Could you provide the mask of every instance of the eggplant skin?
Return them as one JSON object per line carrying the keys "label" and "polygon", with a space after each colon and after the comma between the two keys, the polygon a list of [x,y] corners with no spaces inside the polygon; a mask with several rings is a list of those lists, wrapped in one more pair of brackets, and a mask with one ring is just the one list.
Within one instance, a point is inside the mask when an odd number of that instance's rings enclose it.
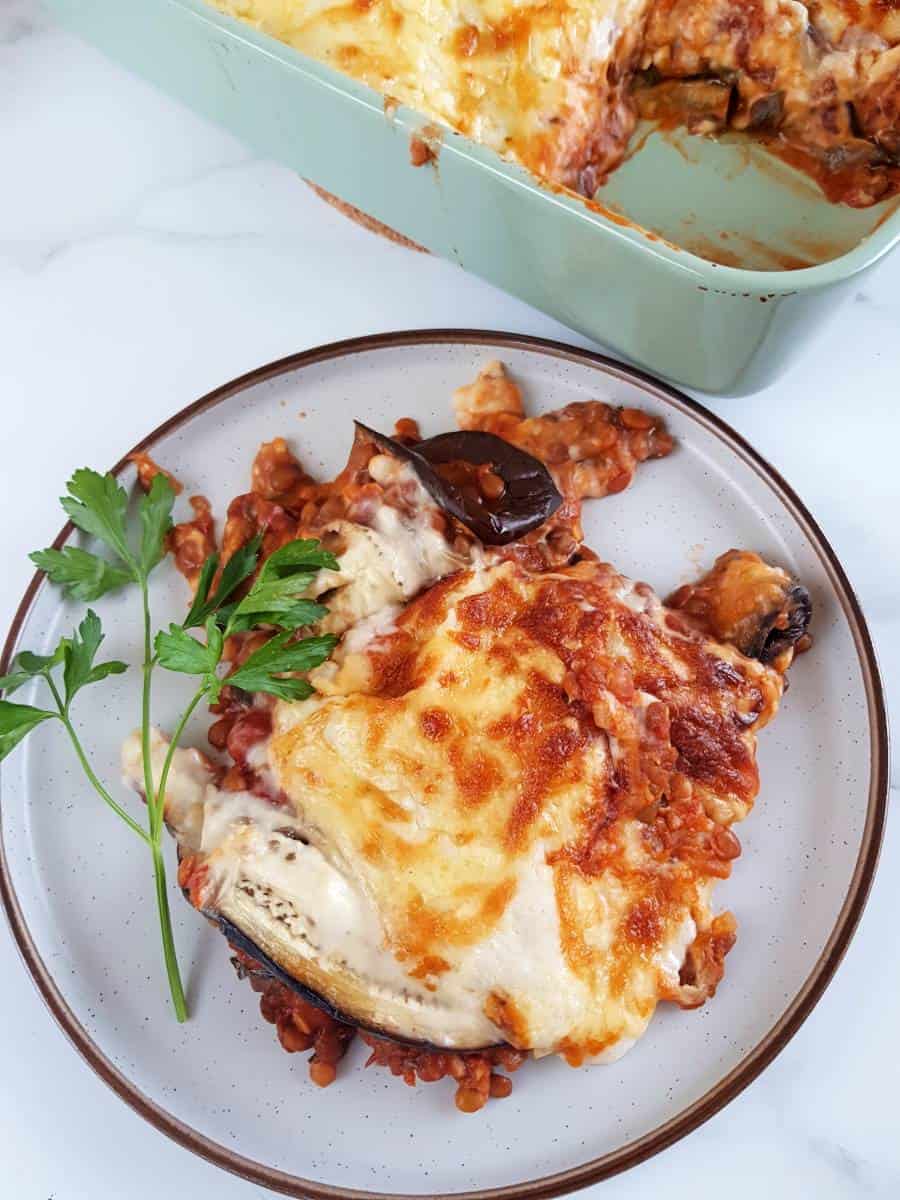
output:
{"label": "eggplant skin", "polygon": [[[347,1025],[358,1025],[358,1022],[352,1019],[328,1002],[325,998],[299,982],[282,968],[251,939],[227,918],[220,913],[204,910],[203,915],[216,925],[226,938],[229,944],[253,958],[264,968],[266,973],[335,1020]],[[379,1032],[373,1028],[372,1032]]]}
{"label": "eggplant skin", "polygon": [[[379,449],[409,463],[423,486],[440,509],[463,524],[485,545],[505,545],[520,539],[546,522],[562,506],[563,498],[547,466],[537,458],[493,433],[479,430],[454,430],[408,446],[355,421],[357,432],[372,440]],[[474,466],[489,464],[504,482],[505,488],[500,500],[491,505],[474,501],[455,485],[444,478],[434,467],[460,460]]]}
{"label": "eggplant skin", "polygon": [[[198,911],[223,934],[231,946],[242,951],[259,963],[264,972],[340,1023],[362,1028],[358,1021],[350,1018],[320,995],[298,981],[286,971],[237,926],[221,913],[214,910],[203,908]],[[189,889],[183,886],[180,890],[186,901],[193,907]],[[179,865],[186,855],[179,844],[177,854]]]}
{"label": "eggplant skin", "polygon": [[667,601],[668,606],[679,611],[704,635],[733,646],[742,653],[782,672],[790,665],[795,647],[806,636],[812,617],[812,602],[808,591],[781,568],[771,565],[754,552],[732,549],[719,557],[711,569],[697,581],[679,588]]}
{"label": "eggplant skin", "polygon": [[[231,921],[219,912],[203,910],[203,915],[216,925],[230,944],[257,961],[267,974],[339,1023],[365,1031],[383,1040],[444,1054],[448,1053],[448,1047],[401,1036],[393,1031],[389,1032],[373,1024],[364,1022],[344,1012],[331,1003],[323,996],[300,982],[286,971]],[[479,1053],[503,1047],[508,1043],[499,1042],[482,1047],[453,1051],[458,1054]]]}
{"label": "eggplant skin", "polygon": [[807,634],[812,616],[812,603],[808,590],[801,585],[795,583],[787,593],[783,605],[761,621],[755,637],[744,653],[766,664],[772,663],[786,651],[792,648]]}

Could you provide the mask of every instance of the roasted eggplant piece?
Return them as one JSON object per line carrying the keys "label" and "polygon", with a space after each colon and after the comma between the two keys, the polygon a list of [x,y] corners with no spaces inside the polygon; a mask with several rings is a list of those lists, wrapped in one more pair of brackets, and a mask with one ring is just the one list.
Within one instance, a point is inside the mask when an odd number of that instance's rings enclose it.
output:
{"label": "roasted eggplant piece", "polygon": [[782,569],[768,564],[759,555],[747,551],[731,550],[718,558],[711,570],[696,582],[679,588],[667,601],[669,607],[680,611],[701,632],[719,641],[732,644],[742,653],[784,672],[790,665],[795,653],[806,648],[812,608],[809,592]]}
{"label": "roasted eggplant piece", "polygon": [[808,639],[808,630],[812,615],[811,599],[806,588],[796,584],[787,590],[779,607],[760,620],[756,636],[751,640],[745,653],[767,664],[776,664],[787,651],[796,652],[798,645]]}
{"label": "roasted eggplant piece", "polygon": [[478,431],[453,431],[430,438],[409,446],[356,422],[357,427],[382,450],[410,464],[420,481],[439,507],[469,529],[486,545],[504,545],[521,538],[547,521],[564,501],[546,466],[536,458],[494,434]]}
{"label": "roasted eggplant piece", "polygon": [[750,130],[764,130],[773,131],[778,129],[784,119],[784,94],[781,90],[755,98],[749,105],[746,128]]}
{"label": "roasted eggplant piece", "polygon": [[631,95],[640,118],[661,123],[665,127],[684,124],[691,133],[711,133],[720,131],[727,126],[734,97],[733,87],[719,78],[699,78],[656,81],[648,74],[636,83]]}
{"label": "roasted eggplant piece", "polygon": [[462,1031],[458,1014],[435,1002],[430,1003],[400,989],[374,989],[371,980],[359,978],[349,966],[318,955],[308,943],[305,947],[245,893],[238,891],[217,908],[202,911],[221,930],[230,944],[258,962],[267,974],[338,1022],[357,1027],[402,1044],[437,1050],[476,1051],[499,1045],[496,1033],[481,1020]]}
{"label": "roasted eggplant piece", "polygon": [[[218,793],[213,786],[204,798],[205,839],[214,842],[223,823],[237,826],[209,855],[192,856],[178,829],[184,815],[166,814],[182,852],[178,879],[188,900],[222,931],[230,944],[256,961],[271,976],[336,1020],[406,1044],[436,1049],[477,1050],[498,1045],[497,1029],[478,1008],[452,1008],[408,977],[392,957],[379,952],[382,936],[377,917],[340,866],[296,833],[300,823],[282,814],[273,825],[271,806],[250,795]],[[304,904],[300,904],[296,889],[302,887]],[[350,928],[336,929],[343,918]]]}
{"label": "roasted eggplant piece", "polygon": [[[477,1050],[498,1044],[497,1028],[478,1007],[449,1007],[425,986],[410,978],[391,954],[380,951],[383,934],[377,911],[343,865],[339,851],[331,844],[313,845],[314,834],[292,811],[251,793],[220,790],[215,765],[198,751],[178,748],[174,754],[166,792],[165,822],[178,843],[180,885],[188,901],[221,930],[231,944],[259,963],[268,974],[337,1020],[404,1043],[440,1049]],[[143,785],[141,738],[136,732],[123,743],[122,774],[139,792]],[[168,741],[155,729],[150,737],[153,778],[159,780],[168,747]]]}

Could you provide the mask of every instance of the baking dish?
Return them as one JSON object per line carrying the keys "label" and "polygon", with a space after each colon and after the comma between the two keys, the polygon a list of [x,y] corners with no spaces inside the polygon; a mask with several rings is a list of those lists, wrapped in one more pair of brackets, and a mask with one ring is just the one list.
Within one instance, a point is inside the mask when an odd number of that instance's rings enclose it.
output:
{"label": "baking dish", "polygon": [[426,119],[409,109],[386,106],[383,96],[197,0],[144,0],[135,6],[115,0],[47,0],[60,20],[115,58],[278,160],[436,253],[451,259],[658,374],[703,391],[738,394],[754,391],[776,377],[860,273],[871,268],[900,238],[900,208],[896,199],[863,211],[828,204],[813,184],[754,145],[643,131],[633,154],[592,203],[541,183],[523,170],[449,130],[442,130],[436,162],[417,168],[410,163],[409,137],[422,131]]}

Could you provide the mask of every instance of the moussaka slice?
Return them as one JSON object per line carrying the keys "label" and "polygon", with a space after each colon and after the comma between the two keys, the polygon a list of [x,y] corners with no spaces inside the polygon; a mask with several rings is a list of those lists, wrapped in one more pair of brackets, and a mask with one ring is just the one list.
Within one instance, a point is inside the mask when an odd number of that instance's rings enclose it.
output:
{"label": "moussaka slice", "polygon": [[[757,791],[756,734],[776,713],[794,642],[806,631],[798,592],[786,573],[734,551],[671,610],[645,584],[632,582],[595,558],[537,574],[512,559],[456,572],[427,589],[398,612],[347,631],[333,658],[310,675],[317,694],[299,703],[278,702],[252,755],[263,794],[223,787],[215,768],[195,751],[178,750],[166,799],[166,818],[180,842],[182,883],[192,903],[224,931],[246,969],[330,1017],[332,1030],[366,1030],[378,1062],[426,1053],[491,1062],[502,1052],[562,1055],[572,1064],[612,1061],[643,1034],[660,999],[693,1008],[714,993],[736,932],[733,917],[713,910],[711,893],[741,851],[731,826],[748,814]],[[126,773],[139,780],[140,747],[126,746]],[[761,654],[757,659],[709,633],[714,627]],[[153,744],[157,771],[165,744]]]}

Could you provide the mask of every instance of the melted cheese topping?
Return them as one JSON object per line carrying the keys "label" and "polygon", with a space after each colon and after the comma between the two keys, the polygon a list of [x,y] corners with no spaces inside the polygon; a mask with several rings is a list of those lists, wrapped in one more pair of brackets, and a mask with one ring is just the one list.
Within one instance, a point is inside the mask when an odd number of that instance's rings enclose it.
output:
{"label": "melted cheese topping", "polygon": [[[710,885],[727,874],[738,847],[727,826],[747,813],[756,793],[755,732],[776,710],[782,684],[777,673],[693,632],[672,628],[656,595],[595,561],[536,577],[509,562],[459,573],[434,586],[403,609],[346,636],[333,664],[313,677],[321,693],[303,703],[277,705],[267,761],[290,806],[278,808],[252,795],[219,793],[188,752],[178,751],[167,801],[167,820],[191,832],[206,872],[202,905],[238,925],[272,958],[290,965],[351,1017],[395,1035],[463,1048],[503,1041],[540,1053],[557,1051],[576,1063],[616,1058],[644,1031],[659,998],[679,999],[682,968],[692,945],[710,943]],[[135,779],[139,762],[132,748],[125,761]]]}
{"label": "melted cheese topping", "polygon": [[[313,4],[294,0],[213,0],[217,8],[248,21],[282,41],[545,175],[561,175],[573,141],[582,142],[617,92],[621,72],[609,68],[626,60],[650,0],[319,0]],[[622,131],[610,130],[610,135],[620,142]]]}

